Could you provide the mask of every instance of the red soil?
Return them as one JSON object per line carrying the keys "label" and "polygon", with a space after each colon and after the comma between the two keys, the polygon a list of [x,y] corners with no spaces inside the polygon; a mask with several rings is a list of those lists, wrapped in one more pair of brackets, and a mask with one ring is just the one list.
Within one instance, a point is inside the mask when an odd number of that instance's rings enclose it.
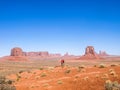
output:
{"label": "red soil", "polygon": [[7,61],[5,60],[12,61],[28,61],[28,57],[22,56],[4,56],[6,57],[2,57],[0,60],[1,61]]}
{"label": "red soil", "polygon": [[[26,72],[20,73],[16,75],[15,74],[8,76],[11,79],[15,80],[14,86],[15,85],[17,89],[18,90],[105,90],[104,87],[105,81],[109,79],[109,80],[114,81],[118,81],[120,84],[120,65],[112,67],[110,66],[104,68],[92,67],[86,67],[84,68],[79,72],[77,67],[63,67],[65,68],[57,67],[56,68],[48,67],[47,69],[41,70],[34,70],[30,72]],[[113,71],[117,74],[113,75],[110,75],[110,70],[115,70]],[[66,71],[70,71],[69,70],[71,71],[67,73]],[[19,76],[19,80],[18,78]]]}

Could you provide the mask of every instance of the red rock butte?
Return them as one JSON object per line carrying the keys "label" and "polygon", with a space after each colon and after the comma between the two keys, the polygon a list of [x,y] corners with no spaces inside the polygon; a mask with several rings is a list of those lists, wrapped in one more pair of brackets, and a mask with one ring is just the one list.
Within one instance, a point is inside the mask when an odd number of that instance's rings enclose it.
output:
{"label": "red rock butte", "polygon": [[61,57],[61,54],[51,54],[47,51],[43,51],[35,52],[24,52],[21,48],[17,47],[11,49],[11,53],[10,56],[16,57],[20,56],[19,57],[23,56],[23,57],[27,56],[25,57]]}
{"label": "red rock butte", "polygon": [[104,51],[99,51],[99,56],[102,56],[100,57],[105,56],[109,56],[109,54],[108,54]]}
{"label": "red rock butte", "polygon": [[16,47],[12,49],[11,50],[11,56],[23,56],[23,52],[21,48],[17,47]]}
{"label": "red rock butte", "polygon": [[19,61],[19,60],[22,61],[20,60],[28,61],[28,58],[33,58],[31,57],[40,58],[58,58],[62,57],[66,59],[75,59],[76,61],[76,57],[78,61],[79,60],[87,60],[91,59],[89,60],[101,59],[102,57],[107,55],[106,52],[102,52],[102,51],[98,54],[96,53],[94,47],[92,46],[87,46],[85,50],[85,54],[83,55],[78,57],[79,56],[70,55],[67,53],[63,56],[60,54],[52,54],[46,51],[32,52],[24,52],[21,48],[17,47],[11,49],[11,53],[10,56],[4,58],[7,58],[7,60],[16,61],[16,60]]}
{"label": "red rock butte", "polygon": [[24,52],[25,56],[38,56],[45,57],[49,56],[49,53],[46,51],[42,52]]}
{"label": "red rock butte", "polygon": [[87,46],[85,50],[85,54],[79,58],[82,59],[99,59],[100,58],[98,54],[97,56],[97,53],[95,51],[93,46]]}

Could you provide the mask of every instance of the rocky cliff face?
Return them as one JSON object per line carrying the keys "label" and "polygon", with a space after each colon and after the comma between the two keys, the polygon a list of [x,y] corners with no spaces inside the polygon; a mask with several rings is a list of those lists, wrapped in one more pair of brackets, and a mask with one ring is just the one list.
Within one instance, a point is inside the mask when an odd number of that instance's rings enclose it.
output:
{"label": "rocky cliff face", "polygon": [[85,50],[85,53],[82,57],[81,55],[81,59],[99,59],[99,55],[97,55],[95,51],[93,46],[87,46]]}
{"label": "rocky cliff face", "polygon": [[99,56],[109,56],[109,54],[108,54],[104,51],[99,51]]}
{"label": "rocky cliff face", "polygon": [[9,56],[23,56],[23,52],[21,48],[17,47],[16,47],[12,49],[11,50],[11,55]]}
{"label": "rocky cliff face", "polygon": [[61,54],[55,54],[57,53],[53,54],[50,54],[50,53],[46,51],[34,52],[25,52],[20,48],[18,47],[16,47],[12,49],[11,48],[11,52],[10,56],[23,56],[36,57],[36,56],[41,57],[61,57]]}
{"label": "rocky cliff face", "polygon": [[93,55],[94,57],[95,53],[94,48],[93,46],[88,46],[87,48],[86,46],[85,55]]}
{"label": "rocky cliff face", "polygon": [[24,52],[25,54],[25,56],[38,56],[45,57],[49,56],[49,53],[46,51],[42,51],[44,52]]}

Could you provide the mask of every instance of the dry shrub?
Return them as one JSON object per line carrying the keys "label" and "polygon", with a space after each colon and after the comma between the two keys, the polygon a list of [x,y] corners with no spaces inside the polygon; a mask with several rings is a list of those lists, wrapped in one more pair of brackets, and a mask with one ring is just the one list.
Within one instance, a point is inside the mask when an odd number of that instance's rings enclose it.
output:
{"label": "dry shrub", "polygon": [[120,84],[116,81],[113,82],[109,80],[108,79],[105,83],[105,90],[120,90]]}
{"label": "dry shrub", "polygon": [[47,83],[43,84],[43,87],[48,87],[49,85],[50,84]]}
{"label": "dry shrub", "polygon": [[60,80],[58,80],[57,82],[58,84],[62,84],[64,83]]}
{"label": "dry shrub", "polygon": [[112,64],[109,66],[113,67],[118,65],[117,64]]}
{"label": "dry shrub", "polygon": [[72,71],[69,69],[64,72],[66,73],[70,73]]}
{"label": "dry shrub", "polygon": [[16,90],[16,88],[12,85],[13,81],[5,78],[5,76],[0,76],[0,90]]}
{"label": "dry shrub", "polygon": [[46,73],[42,73],[41,76],[42,77],[46,77],[47,76]]}
{"label": "dry shrub", "polygon": [[101,64],[100,63],[99,68],[105,68],[107,66],[105,64]]}

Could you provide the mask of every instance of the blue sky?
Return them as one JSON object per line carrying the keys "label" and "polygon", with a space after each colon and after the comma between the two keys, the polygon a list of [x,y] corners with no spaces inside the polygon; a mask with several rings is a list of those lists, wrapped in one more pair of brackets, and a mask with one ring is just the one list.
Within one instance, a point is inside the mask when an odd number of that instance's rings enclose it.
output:
{"label": "blue sky", "polygon": [[71,54],[77,55],[81,55],[84,54],[84,50],[86,46],[90,45],[94,46],[96,51],[98,52],[100,50],[104,50],[110,54],[119,55],[120,55],[120,1],[118,0],[1,0],[0,3],[0,56],[3,56],[11,54],[10,53],[11,48],[16,47],[20,47],[25,51],[48,51],[51,53],[59,53],[63,54],[67,52]]}

